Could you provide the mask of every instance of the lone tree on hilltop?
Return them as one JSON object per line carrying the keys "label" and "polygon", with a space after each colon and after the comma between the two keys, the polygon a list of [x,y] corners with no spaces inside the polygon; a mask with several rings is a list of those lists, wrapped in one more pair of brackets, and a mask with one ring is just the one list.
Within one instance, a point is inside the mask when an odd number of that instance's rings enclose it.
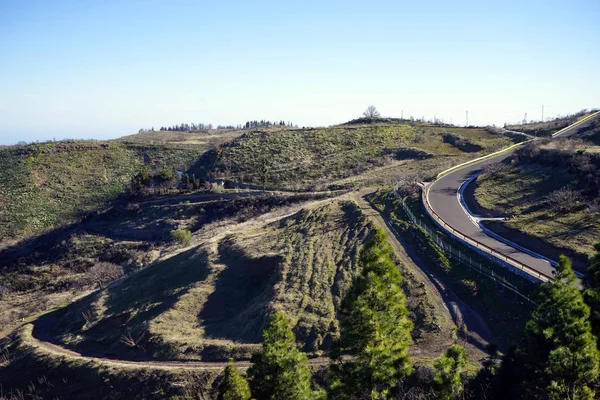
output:
{"label": "lone tree on hilltop", "polygon": [[378,118],[381,116],[375,106],[371,105],[363,112],[363,116],[366,118],[371,119]]}

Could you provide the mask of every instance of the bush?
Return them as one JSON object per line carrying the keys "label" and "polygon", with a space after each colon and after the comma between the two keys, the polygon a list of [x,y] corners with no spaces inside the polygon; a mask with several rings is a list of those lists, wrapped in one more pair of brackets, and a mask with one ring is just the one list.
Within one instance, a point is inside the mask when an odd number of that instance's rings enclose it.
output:
{"label": "bush", "polygon": [[87,273],[88,280],[92,283],[96,284],[101,288],[105,286],[108,283],[120,278],[125,274],[122,267],[115,264],[110,263],[106,262],[101,262],[96,264],[89,269]]}
{"label": "bush", "polygon": [[547,200],[552,210],[557,213],[569,211],[578,206],[581,201],[582,201],[583,197],[580,193],[566,187],[564,187],[553,192],[548,195]]}
{"label": "bush", "polygon": [[183,247],[188,247],[191,243],[191,234],[190,230],[184,229],[179,229],[171,231],[172,235],[173,241],[179,244]]}
{"label": "bush", "polygon": [[498,162],[494,163],[488,164],[483,167],[483,172],[488,175],[492,177],[495,177],[502,174],[507,172],[510,168],[510,166],[509,165],[502,162]]}

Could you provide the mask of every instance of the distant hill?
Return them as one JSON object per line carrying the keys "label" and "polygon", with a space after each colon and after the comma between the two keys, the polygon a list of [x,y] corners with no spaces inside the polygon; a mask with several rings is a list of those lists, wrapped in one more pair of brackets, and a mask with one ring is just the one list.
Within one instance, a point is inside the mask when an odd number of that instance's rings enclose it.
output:
{"label": "distant hill", "polygon": [[[292,129],[273,131],[259,129],[246,132],[241,136],[224,144],[209,157],[205,159],[205,167],[210,173],[210,178],[230,180],[235,182],[261,186],[302,190],[309,189],[322,189],[339,185],[350,186],[357,184],[392,183],[399,174],[417,171],[429,175],[455,164],[501,148],[522,139],[515,136],[510,137],[481,128],[459,128],[419,123],[411,124],[392,124],[388,122],[373,124],[348,124],[326,128]],[[368,179],[362,179],[366,174],[370,174]]]}
{"label": "distant hill", "polygon": [[158,144],[83,141],[62,141],[9,147],[0,150],[0,242],[12,239],[21,239],[75,219],[96,210],[119,197],[129,183],[132,176],[144,166],[154,170],[165,167],[185,170],[200,157],[206,147],[201,145],[181,146]]}
{"label": "distant hill", "polygon": [[506,125],[505,128],[509,130],[521,132],[536,136],[550,136],[554,133],[576,122],[580,119],[598,110],[586,111],[588,110],[583,110],[577,113],[563,117],[557,118],[550,121],[526,123],[527,124],[518,124]]}

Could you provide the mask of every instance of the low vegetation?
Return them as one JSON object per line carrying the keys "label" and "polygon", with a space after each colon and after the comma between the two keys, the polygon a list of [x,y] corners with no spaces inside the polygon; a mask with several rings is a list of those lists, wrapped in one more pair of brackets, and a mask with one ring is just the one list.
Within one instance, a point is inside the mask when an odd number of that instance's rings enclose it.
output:
{"label": "low vegetation", "polygon": [[592,113],[595,110],[590,111],[586,110],[582,110],[576,113],[562,117],[559,117],[549,121],[536,121],[528,123],[518,124],[511,124],[505,125],[505,128],[511,130],[525,133],[533,136],[542,137],[548,137],[562,129],[574,123]]}
{"label": "low vegetation", "polygon": [[[0,330],[33,314],[65,303],[90,289],[103,286],[123,273],[128,274],[151,265],[156,259],[182,245],[172,242],[172,231],[196,233],[211,230],[211,226],[217,224],[236,224],[278,209],[282,209],[313,200],[326,198],[327,194],[317,195],[272,196],[261,194],[245,198],[243,193],[216,195],[207,192],[119,205],[104,213],[90,217],[83,222],[62,230],[53,231],[27,243],[4,250],[0,255]],[[183,244],[188,243],[186,233]],[[111,270],[122,271],[116,274]]]}
{"label": "low vegetation", "polygon": [[518,243],[555,259],[563,252],[574,258],[577,269],[583,271],[587,254],[592,251],[593,244],[600,236],[600,202],[598,202],[600,185],[600,156],[596,146],[587,141],[571,139],[569,140],[539,141],[529,144],[515,153],[512,157],[502,163],[489,166],[477,179],[475,185],[474,198],[484,215],[510,217],[507,221],[487,224],[490,228]]}
{"label": "low vegetation", "polygon": [[122,195],[130,183],[131,177],[145,166],[151,170],[169,169],[185,171],[199,159],[204,149],[202,146],[142,145],[113,142],[79,141],[63,141],[10,147],[0,150],[0,243],[5,245],[11,240],[26,238],[77,220],[108,205]]}
{"label": "low vegetation", "polygon": [[[215,179],[225,179],[265,187],[296,189],[322,188],[338,184],[346,186],[353,182],[343,180],[359,175],[392,167],[404,169],[427,169],[432,174],[444,166],[471,158],[479,152],[497,150],[506,142],[510,143],[513,139],[478,128],[461,128],[421,124],[351,124],[327,128],[282,130],[272,132],[260,130],[251,131],[224,145],[214,152],[212,160],[205,160],[212,167],[210,176]],[[443,138],[454,137],[451,143]]]}

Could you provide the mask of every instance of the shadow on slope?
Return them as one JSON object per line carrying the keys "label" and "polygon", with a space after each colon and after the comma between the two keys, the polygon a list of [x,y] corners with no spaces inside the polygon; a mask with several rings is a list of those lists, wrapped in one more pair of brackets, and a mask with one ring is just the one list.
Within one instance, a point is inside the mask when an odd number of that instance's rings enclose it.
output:
{"label": "shadow on slope", "polygon": [[[160,339],[149,335],[148,328],[149,322],[174,306],[180,298],[187,293],[192,285],[205,280],[209,274],[207,255],[202,249],[194,248],[160,262],[75,303],[64,311],[56,314],[58,325],[53,333],[62,344],[86,355],[100,354],[122,358],[142,359],[149,358],[167,359],[175,357],[175,353]],[[83,340],[71,341],[73,335],[80,336]]]}
{"label": "shadow on slope", "polygon": [[206,336],[213,338],[224,338],[247,343],[260,343],[263,328],[269,313],[267,309],[273,297],[273,280],[277,277],[273,274],[281,260],[281,256],[265,256],[258,258],[251,258],[230,240],[224,240],[219,245],[220,262],[228,266],[219,274],[214,293],[209,296],[199,317],[204,326]]}

